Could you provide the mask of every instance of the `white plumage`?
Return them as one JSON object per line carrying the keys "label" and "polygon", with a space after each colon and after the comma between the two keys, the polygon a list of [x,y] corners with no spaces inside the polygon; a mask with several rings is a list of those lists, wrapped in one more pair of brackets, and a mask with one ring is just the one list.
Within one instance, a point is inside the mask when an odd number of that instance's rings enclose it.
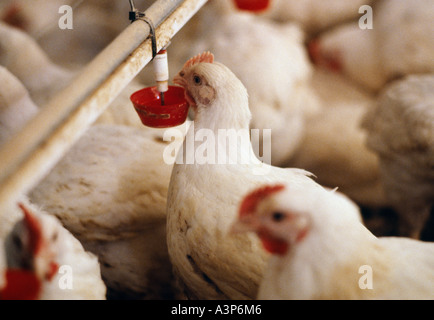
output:
{"label": "white plumage", "polygon": [[9,69],[23,84],[29,92],[32,99],[39,106],[44,105],[57,92],[64,87],[70,82],[74,75],[71,71],[53,63],[36,41],[27,34],[18,29],[9,26],[0,21],[0,64]]}
{"label": "white plumage", "polygon": [[17,132],[38,112],[38,108],[31,99],[27,90],[17,78],[6,68],[0,65],[0,81],[2,85],[0,89],[0,145],[10,139],[13,134]]}
{"label": "white plumage", "polygon": [[165,162],[163,155],[168,143],[162,140],[160,130],[143,129],[117,125],[95,125],[83,136],[59,162],[42,182],[35,187],[30,194],[31,199],[59,218],[62,222],[83,244],[87,248],[99,256],[102,264],[102,273],[108,285],[114,292],[141,298],[161,298],[170,293],[171,269],[165,241],[166,205],[167,192],[172,165]]}
{"label": "white plumage", "polygon": [[130,22],[128,18],[129,1],[103,0],[35,0],[31,1],[19,0],[3,0],[0,9],[0,18],[9,24],[20,29],[25,32],[39,43],[43,49],[54,62],[63,66],[72,67],[80,66],[89,62],[115,38]]}
{"label": "white plumage", "polygon": [[359,204],[372,207],[379,207],[387,205],[380,178],[378,158],[376,154],[366,146],[366,131],[361,128],[361,122],[365,114],[374,107],[375,97],[347,80],[344,76],[318,69],[313,73],[312,85],[323,107],[320,113],[306,121],[306,127],[303,139],[293,157],[284,166],[303,168],[314,173],[319,183],[332,188],[337,188]]}
{"label": "white plumage", "polygon": [[[0,22],[0,61],[0,65],[4,66],[21,81],[22,85],[26,88],[30,95],[30,97],[38,107],[43,107],[55,95],[70,84],[75,76],[82,70],[82,67],[75,67],[74,69],[66,68],[53,62],[39,44],[31,36],[24,32]],[[138,90],[142,89],[144,85],[138,82],[138,80],[132,80],[121,92],[118,97],[111,102],[108,108],[101,114],[95,123],[104,123],[119,124],[139,127],[143,126],[129,99],[131,94]],[[15,113],[19,109],[17,105],[15,108]]]}
{"label": "white plumage", "polygon": [[399,214],[398,231],[400,235],[419,238],[429,218],[434,198],[434,76],[430,74],[408,76],[401,80],[393,82],[382,91],[375,108],[368,113],[363,122],[364,127],[367,131],[367,145],[380,157],[380,169],[383,184],[390,203]]}

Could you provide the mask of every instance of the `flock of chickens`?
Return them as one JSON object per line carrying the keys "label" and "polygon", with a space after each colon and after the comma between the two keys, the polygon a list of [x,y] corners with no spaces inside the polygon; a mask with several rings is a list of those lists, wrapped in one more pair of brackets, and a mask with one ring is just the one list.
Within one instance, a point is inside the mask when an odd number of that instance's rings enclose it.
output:
{"label": "flock of chickens", "polygon": [[[209,0],[172,40],[168,50],[171,82],[184,88],[192,114],[181,127],[175,164],[168,164],[162,157],[171,142],[164,138],[165,130],[143,126],[129,99],[132,92],[154,84],[152,66],[146,66],[47,175],[29,193],[0,206],[0,299],[276,299],[434,299],[434,41],[434,1],[426,0],[271,0],[268,10],[254,13],[237,9],[235,0]],[[128,25],[129,1],[5,0],[0,1],[0,147],[18,131],[101,50]],[[237,148],[235,154],[224,154],[224,164],[184,163],[185,137],[206,128],[217,136],[220,129],[240,131],[240,139],[250,140],[249,129],[271,129],[271,162],[262,164],[254,139],[248,148]],[[60,30],[57,23],[61,4],[69,4],[74,10],[74,30]],[[360,28],[361,8],[365,4],[373,8],[372,28]],[[193,142],[194,154],[220,147],[209,139]],[[139,9],[149,7],[154,1],[135,1]]]}

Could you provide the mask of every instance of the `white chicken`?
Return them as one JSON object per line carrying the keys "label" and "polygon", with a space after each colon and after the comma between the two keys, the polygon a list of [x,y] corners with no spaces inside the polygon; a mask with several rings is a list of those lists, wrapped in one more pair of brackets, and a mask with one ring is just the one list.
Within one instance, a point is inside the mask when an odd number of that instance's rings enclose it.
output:
{"label": "white chicken", "polygon": [[27,90],[22,84],[8,69],[3,67],[0,64],[0,82],[2,85],[0,88],[0,145],[1,145],[10,138],[13,134],[17,132],[38,112],[38,108],[31,99]]}
{"label": "white chicken", "polygon": [[434,202],[434,74],[410,75],[389,85],[381,92],[375,108],[368,113],[362,123],[367,132],[367,145],[380,157],[380,171],[386,194],[390,203],[399,215],[398,228],[399,235],[419,239],[428,221]]}
{"label": "white chicken", "polygon": [[260,237],[266,250],[272,254],[257,297],[259,299],[290,300],[319,299],[333,300],[366,299],[434,299],[434,244],[406,238],[392,237],[376,237],[349,212],[356,209],[355,205],[337,198],[333,192],[319,189],[294,190],[291,185],[264,185],[247,195],[241,203],[239,217],[232,227],[232,231],[237,232],[253,231]]}
{"label": "white chicken", "polygon": [[230,68],[245,85],[249,93],[249,104],[252,115],[251,127],[257,129],[271,129],[272,133],[271,148],[271,164],[280,166],[283,162],[289,159],[299,145],[303,135],[306,119],[320,111],[320,105],[315,93],[310,86],[310,80],[313,72],[304,43],[304,35],[300,27],[294,23],[279,24],[251,13],[235,10],[231,0],[211,1],[202,8],[197,17],[198,31],[196,35],[194,44],[190,47],[189,58],[198,52],[212,51],[216,58]]}
{"label": "white chicken", "polygon": [[345,1],[337,0],[272,0],[270,9],[264,13],[265,16],[281,22],[294,21],[298,22],[307,33],[312,34],[317,33],[348,20],[360,16],[359,8],[364,5],[371,5],[375,0],[349,0]]}
{"label": "white chicken", "polygon": [[333,29],[322,34],[310,44],[311,57],[317,65],[344,74],[349,78],[368,89],[377,93],[387,82],[407,74],[434,72],[434,63],[432,57],[434,53],[434,30],[431,26],[434,15],[434,3],[429,0],[408,1],[404,0],[384,0],[377,2],[373,10],[373,24],[372,29],[362,29],[357,22],[340,25]]}
{"label": "white chicken", "polygon": [[[101,300],[106,299],[106,287],[101,277],[100,266],[97,258],[92,254],[85,251],[80,243],[70,232],[66,230],[56,218],[42,211],[23,198],[19,205],[24,216],[16,220],[4,239],[6,262],[6,284],[0,292],[1,299],[29,299],[52,300],[74,299],[85,300]],[[3,217],[10,216],[1,221],[9,224],[12,217],[16,217],[19,213],[7,210],[1,213]]]}
{"label": "white chicken", "polygon": [[310,178],[310,174],[304,170],[273,167],[265,163],[260,163],[253,151],[249,135],[250,114],[247,91],[239,79],[224,65],[214,61],[214,56],[209,52],[205,52],[188,60],[173,81],[185,88],[187,99],[193,107],[195,114],[194,122],[190,127],[181,150],[179,150],[170,181],[167,204],[167,241],[169,253],[176,274],[184,288],[187,297],[202,299],[252,299],[256,297],[258,287],[268,258],[255,237],[243,236],[233,239],[228,238],[226,234],[236,214],[239,199],[248,189],[266,182],[287,182],[294,188],[322,188]]}
{"label": "white chicken", "polygon": [[90,128],[49,173],[29,194],[32,201],[40,205],[60,219],[67,229],[71,231],[83,244],[86,249],[98,255],[101,262],[102,274],[112,295],[136,298],[152,299],[173,298],[173,288],[171,284],[172,272],[166,245],[166,200],[172,165],[166,162],[163,156],[169,144],[161,139],[160,129],[149,130],[119,125],[95,125]]}

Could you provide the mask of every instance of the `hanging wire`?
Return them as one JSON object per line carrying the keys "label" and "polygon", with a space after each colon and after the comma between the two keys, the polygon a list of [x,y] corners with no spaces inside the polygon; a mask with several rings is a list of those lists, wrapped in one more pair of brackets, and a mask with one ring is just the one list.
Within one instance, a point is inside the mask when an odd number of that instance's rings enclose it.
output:
{"label": "hanging wire", "polygon": [[155,29],[154,24],[151,19],[148,18],[144,12],[140,12],[135,6],[133,0],[129,0],[131,11],[130,9],[129,16],[129,20],[131,20],[131,23],[137,20],[141,20],[145,22],[149,25],[150,29],[150,34],[152,42],[152,60],[157,54],[157,43],[155,33]]}
{"label": "hanging wire", "polygon": [[135,8],[133,0],[129,0],[131,11],[135,11],[138,9]]}

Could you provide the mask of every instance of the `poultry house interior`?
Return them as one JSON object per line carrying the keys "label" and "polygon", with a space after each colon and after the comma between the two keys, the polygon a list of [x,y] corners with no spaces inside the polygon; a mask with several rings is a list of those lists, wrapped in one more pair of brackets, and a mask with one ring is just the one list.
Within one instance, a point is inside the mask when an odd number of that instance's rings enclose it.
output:
{"label": "poultry house interior", "polygon": [[[43,174],[15,198],[0,204],[0,300],[201,300],[434,299],[434,2],[430,0],[206,0],[159,52],[135,76]],[[13,140],[57,94],[79,79],[78,75],[133,22],[132,9],[142,12],[166,0],[0,0],[0,149]],[[326,273],[317,266],[347,270],[352,266],[372,265],[374,288],[361,288],[359,270]],[[307,259],[303,252],[313,252],[317,259]]]}

